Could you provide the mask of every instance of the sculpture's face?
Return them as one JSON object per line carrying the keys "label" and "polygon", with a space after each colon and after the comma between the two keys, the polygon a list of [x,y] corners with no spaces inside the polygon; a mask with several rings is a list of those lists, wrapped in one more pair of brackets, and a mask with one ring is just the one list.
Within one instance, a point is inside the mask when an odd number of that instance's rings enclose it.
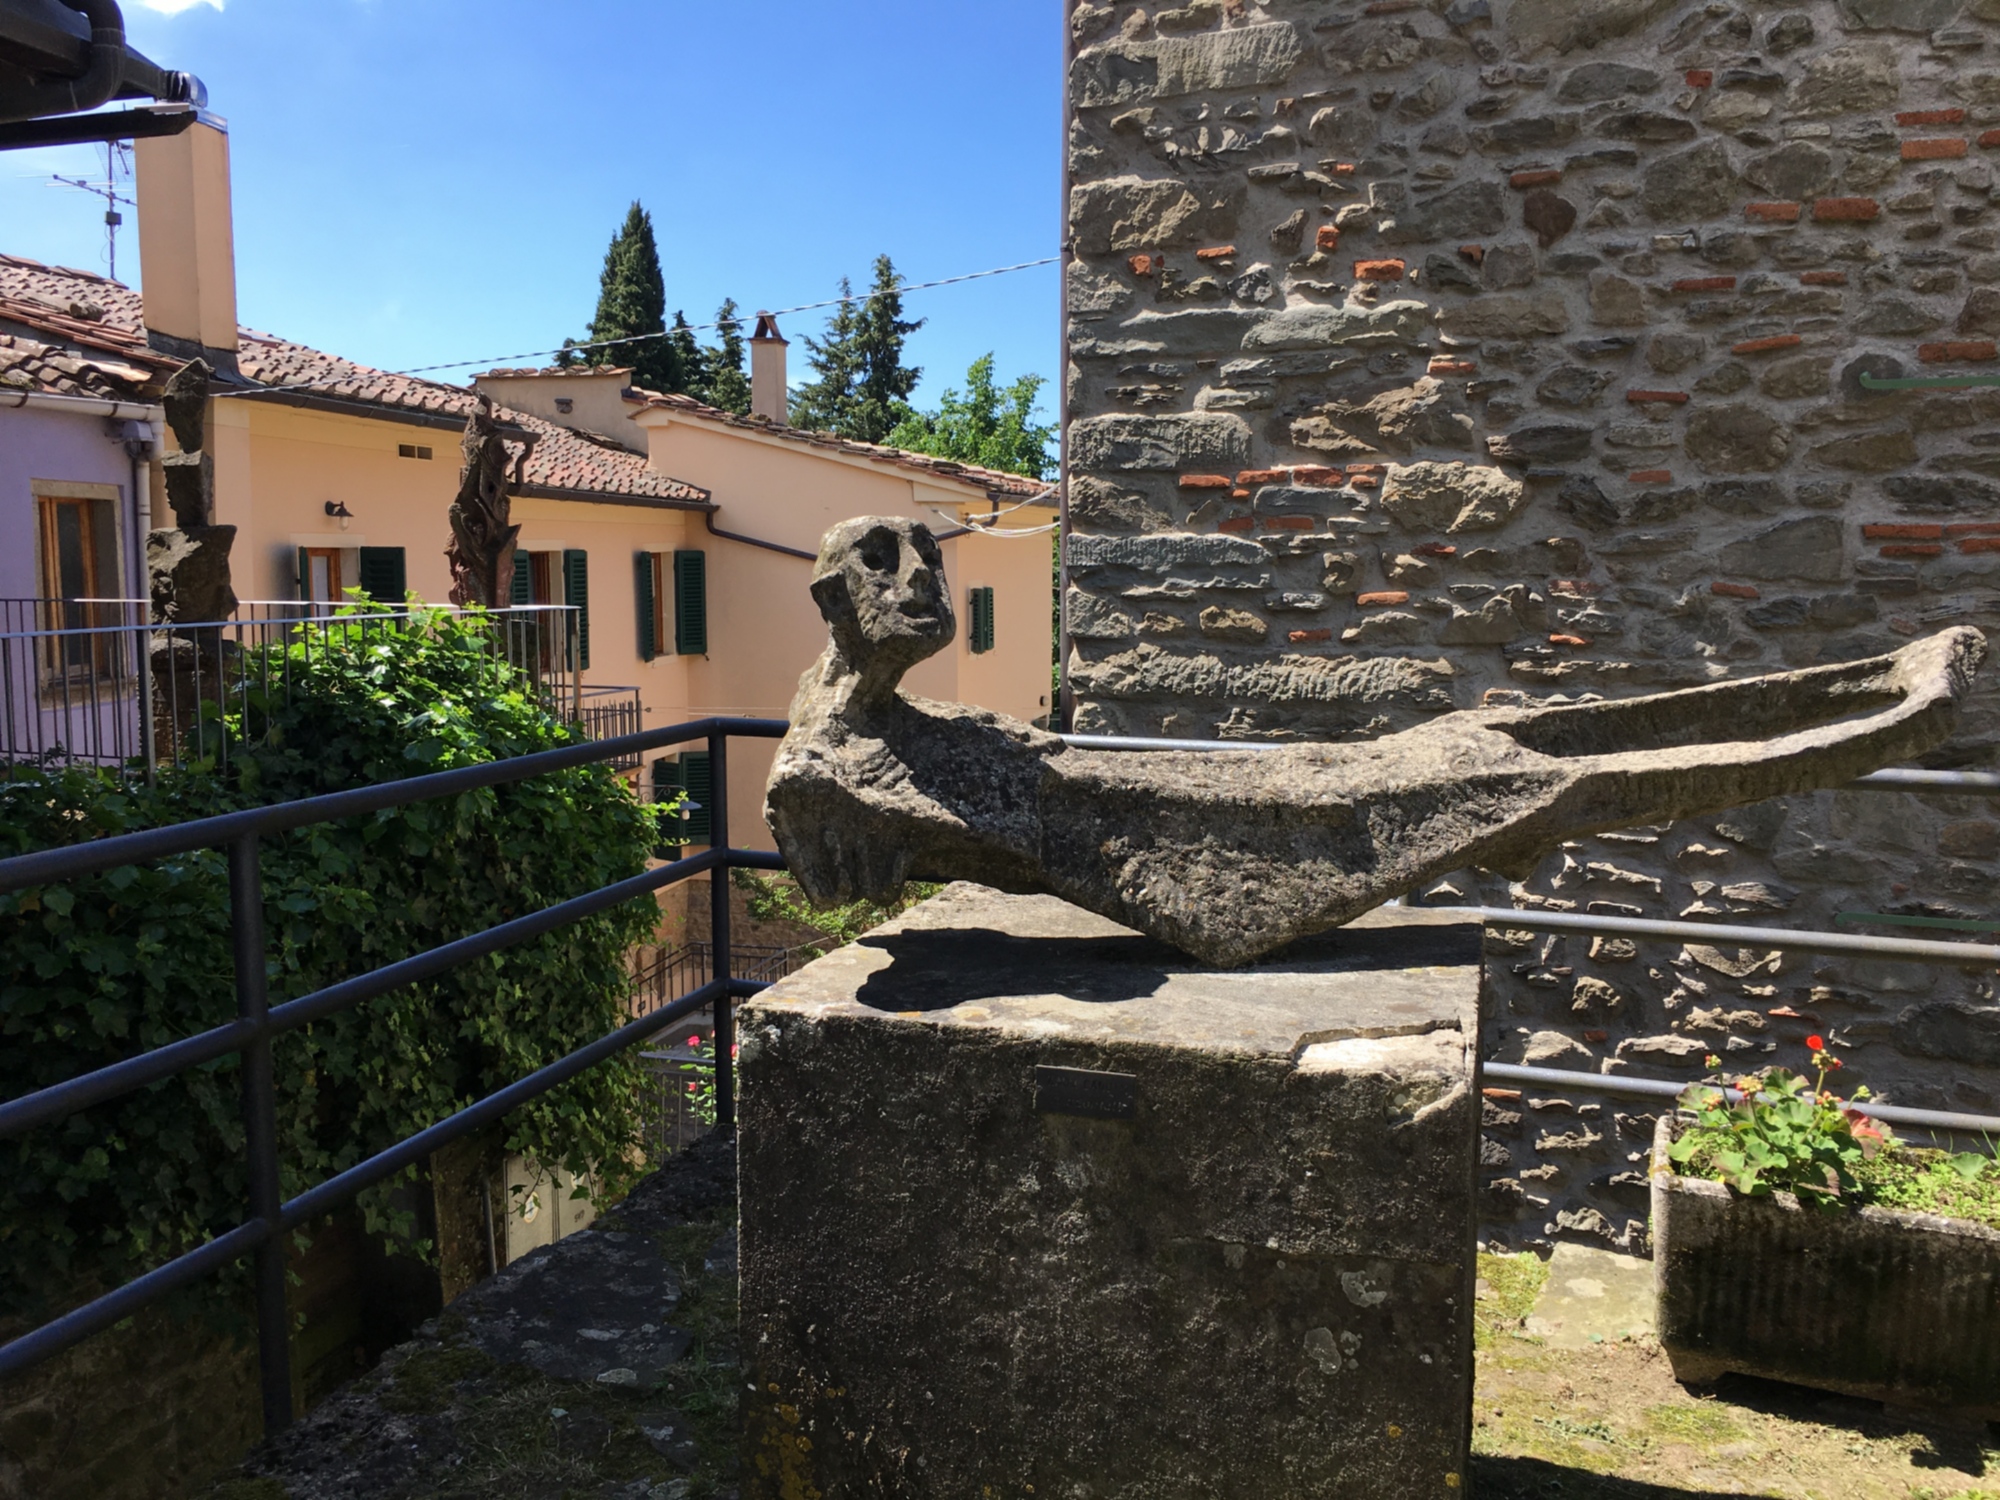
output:
{"label": "sculpture's face", "polygon": [[883,665],[899,672],[948,645],[955,636],[955,624],[938,543],[926,525],[903,518],[861,518],[841,524],[826,536],[814,573],[813,592],[843,651],[857,668]]}

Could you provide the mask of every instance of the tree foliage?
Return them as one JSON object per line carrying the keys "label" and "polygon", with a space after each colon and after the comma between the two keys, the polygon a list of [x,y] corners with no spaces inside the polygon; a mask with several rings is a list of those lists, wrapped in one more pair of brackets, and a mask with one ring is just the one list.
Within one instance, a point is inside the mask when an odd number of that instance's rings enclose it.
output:
{"label": "tree foliage", "polygon": [[607,251],[600,279],[600,295],[587,342],[635,340],[585,351],[586,362],[595,366],[631,366],[634,385],[668,394],[686,389],[689,379],[682,352],[666,334],[664,281],[651,216],[636,199]]}
{"label": "tree foliage", "polygon": [[1048,448],[1055,435],[1054,426],[1034,421],[1035,400],[1047,380],[1039,375],[1024,374],[1002,390],[994,380],[994,356],[990,352],[975,360],[968,369],[965,392],[947,388],[936,412],[908,414],[884,439],[890,446],[1042,479],[1051,465]]}
{"label": "tree foliage", "polygon": [[748,414],[751,407],[751,383],[745,369],[745,346],[738,306],[733,298],[724,300],[716,315],[718,344],[706,350],[704,399],[709,405],[740,415]]}
{"label": "tree foliage", "polygon": [[880,443],[911,413],[908,401],[922,370],[902,364],[903,349],[908,335],[923,327],[923,320],[903,319],[901,289],[905,281],[886,254],[875,260],[873,285],[867,298],[857,305],[848,279],[841,279],[841,299],[821,340],[807,337],[808,359],[816,377],[791,394],[793,424],[865,442]]}
{"label": "tree foliage", "polygon": [[[406,629],[334,629],[281,648],[292,690],[229,726],[237,742],[226,765],[160,773],[157,788],[125,784],[96,769],[20,769],[0,786],[0,852],[7,855],[562,746],[578,736],[527,695],[479,620],[420,613]],[[601,764],[268,838],[262,850],[269,986],[273,1005],[640,872],[655,841],[654,816]],[[643,898],[287,1034],[275,1044],[284,1189],[288,1197],[614,1029],[629,1017],[629,949],[653,935],[658,908]],[[235,1011],[225,859],[203,851],[0,897],[0,1097],[15,1097],[231,1020]],[[85,1284],[116,1284],[239,1223],[248,1211],[237,1059],[232,1056],[0,1145],[0,1313],[44,1313]],[[512,1114],[507,1146],[615,1189],[632,1157],[645,1081],[629,1052]]]}

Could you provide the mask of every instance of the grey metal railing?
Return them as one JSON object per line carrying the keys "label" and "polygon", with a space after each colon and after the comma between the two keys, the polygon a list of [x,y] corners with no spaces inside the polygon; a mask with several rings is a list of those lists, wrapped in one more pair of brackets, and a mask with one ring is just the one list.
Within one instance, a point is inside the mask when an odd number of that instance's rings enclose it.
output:
{"label": "grey metal railing", "polygon": [[[0,859],[0,892],[36,888],[203,849],[227,850],[237,1020],[0,1104],[0,1141],[233,1054],[240,1057],[250,1213],[245,1222],[130,1282],[0,1347],[0,1380],[25,1371],[175,1291],[251,1255],[266,1435],[286,1429],[293,1417],[285,1237],[391,1176],[689,1015],[712,1007],[714,1055],[733,1056],[734,1001],[766,987],[732,971],[729,868],[782,869],[778,855],[728,847],[728,746],[732,736],[777,738],[786,730],[783,721],[711,718],[605,742],[595,742]],[[272,1007],[268,998],[260,842],[267,836],[687,743],[704,741],[710,757],[712,848]],[[712,874],[708,982],[291,1199],[281,1197],[272,1052],[274,1038],[414,982],[421,981],[705,872]],[[716,1120],[729,1129],[735,1114],[733,1069],[722,1068],[714,1083]]]}
{"label": "grey metal railing", "polygon": [[[608,740],[638,733],[643,729],[640,690],[636,687],[582,685],[579,691],[578,721],[584,733],[593,740]],[[620,770],[638,769],[642,761],[634,755],[611,762]]]}

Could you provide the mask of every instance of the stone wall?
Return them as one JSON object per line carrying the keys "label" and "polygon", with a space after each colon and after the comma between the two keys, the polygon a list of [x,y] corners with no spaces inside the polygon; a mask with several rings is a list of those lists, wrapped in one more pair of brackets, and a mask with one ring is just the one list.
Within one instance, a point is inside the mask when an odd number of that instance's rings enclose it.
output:
{"label": "stone wall", "polygon": [[[2000,549],[2000,389],[1869,392],[1860,378],[2000,371],[2000,217],[1992,212],[2000,130],[2000,0],[1197,0],[1175,7],[1071,4],[1068,661],[1078,731],[1253,738],[1369,738],[1454,708],[1637,693],[1872,654],[1945,624],[1993,620]],[[1950,970],[1515,933],[1494,945],[1490,1057],[1685,1079],[1713,1052],[1750,1065],[1803,1062],[1803,1036],[1822,1031],[1858,1081],[1901,1103],[1990,1110],[2000,1101],[2000,1016],[1989,980]],[[1841,912],[1990,916],[2000,823],[1974,800],[1825,794],[1571,845],[1521,885],[1469,872],[1429,898],[1829,928]],[[1488,1099],[1491,1238],[1520,1245],[1568,1234],[1644,1249],[1646,1113],[1604,1097]],[[2000,696],[1986,687],[1941,766],[1990,764]]]}

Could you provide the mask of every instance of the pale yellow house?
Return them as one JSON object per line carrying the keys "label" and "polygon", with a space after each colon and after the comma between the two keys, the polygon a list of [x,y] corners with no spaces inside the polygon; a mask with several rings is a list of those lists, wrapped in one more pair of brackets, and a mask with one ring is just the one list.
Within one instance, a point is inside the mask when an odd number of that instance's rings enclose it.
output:
{"label": "pale yellow house", "polygon": [[[798,678],[824,645],[824,630],[806,590],[811,555],[832,523],[864,513],[916,516],[939,530],[961,626],[955,646],[910,674],[912,691],[1034,719],[1049,714],[1052,586],[1048,537],[1001,538],[962,528],[1028,501],[1005,527],[1053,520],[1053,502],[1033,480],[795,430],[784,425],[783,341],[766,319],[753,346],[758,417],[746,418],[628,387],[626,370],[494,371],[474,383],[492,398],[516,457],[513,516],[522,526],[515,601],[576,605],[586,620],[585,685],[630,702],[646,728],[714,714],[783,717]],[[138,195],[145,298],[105,278],[0,256],[0,335],[12,328],[57,346],[86,306],[93,346],[152,368],[201,352],[221,372],[205,447],[215,457],[217,521],[237,526],[236,592],[247,600],[337,599],[347,587],[442,602],[448,591],[446,511],[458,487],[460,435],[477,397],[467,388],[385,373],[236,324],[226,132],[200,123],[180,136],[138,142]],[[772,744],[743,741],[729,780],[733,842],[769,847],[759,808]],[[134,558],[140,531],[167,521],[156,470],[121,510],[120,554]],[[662,773],[700,788],[703,766],[670,758]],[[34,506],[33,496],[0,495],[0,507]]]}

